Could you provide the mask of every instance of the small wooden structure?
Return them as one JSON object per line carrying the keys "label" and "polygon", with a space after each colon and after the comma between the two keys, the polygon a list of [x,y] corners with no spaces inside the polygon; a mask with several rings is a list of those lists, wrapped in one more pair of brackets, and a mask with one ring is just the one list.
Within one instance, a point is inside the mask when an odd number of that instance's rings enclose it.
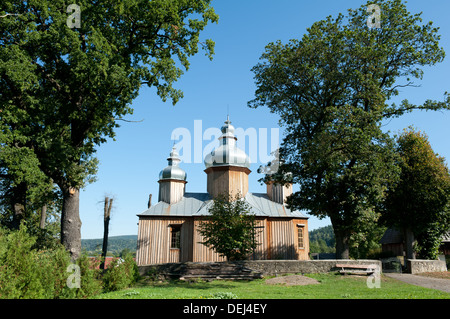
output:
{"label": "small wooden structure", "polygon": [[200,223],[209,214],[208,210],[216,196],[222,193],[234,195],[239,193],[250,206],[255,216],[257,232],[256,238],[257,248],[249,259],[290,259],[309,260],[308,218],[298,211],[291,211],[285,205],[285,200],[292,192],[292,185],[280,185],[271,183],[267,184],[267,193],[250,193],[248,183],[248,176],[251,172],[249,168],[250,164],[248,156],[243,151],[238,149],[235,144],[234,128],[228,119],[222,128],[221,145],[205,157],[207,180],[207,193],[189,193],[185,191],[186,179],[186,173],[177,165],[180,161],[175,148],[170,155],[168,166],[161,171],[159,182],[159,200],[157,204],[148,206],[147,210],[138,215],[139,220],[136,262],[140,265],[194,261],[192,262],[225,261],[217,253],[202,244],[203,238],[197,230]]}

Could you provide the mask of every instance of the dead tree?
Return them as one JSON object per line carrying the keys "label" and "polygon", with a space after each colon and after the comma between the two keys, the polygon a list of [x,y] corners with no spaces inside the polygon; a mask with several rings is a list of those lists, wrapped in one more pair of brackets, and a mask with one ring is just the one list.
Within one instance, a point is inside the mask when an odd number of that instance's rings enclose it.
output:
{"label": "dead tree", "polygon": [[104,212],[104,232],[102,250],[102,256],[101,260],[100,269],[104,270],[105,268],[105,263],[107,251],[108,242],[109,224],[110,218],[110,214],[112,206],[113,199],[111,198],[105,197]]}

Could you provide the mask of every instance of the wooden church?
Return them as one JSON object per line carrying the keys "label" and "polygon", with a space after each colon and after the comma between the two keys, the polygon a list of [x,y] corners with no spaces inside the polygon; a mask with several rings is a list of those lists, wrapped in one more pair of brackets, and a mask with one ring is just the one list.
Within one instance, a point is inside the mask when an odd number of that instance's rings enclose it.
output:
{"label": "wooden church", "polygon": [[197,230],[199,223],[209,214],[208,210],[215,196],[225,192],[232,195],[239,193],[251,207],[256,219],[257,234],[256,239],[258,244],[256,250],[248,259],[285,259],[304,260],[309,259],[308,218],[298,211],[291,211],[284,204],[286,197],[292,193],[292,185],[267,184],[267,193],[253,193],[249,191],[248,176],[251,172],[249,158],[246,153],[236,146],[236,139],[231,122],[227,119],[221,129],[220,146],[206,156],[204,160],[207,185],[205,193],[192,193],[186,192],[187,175],[185,171],[179,167],[180,160],[174,147],[168,158],[168,166],[159,173],[159,190],[158,203],[150,207],[139,215],[136,263],[140,265],[193,261],[191,262],[225,261],[225,258],[202,244],[203,239]]}

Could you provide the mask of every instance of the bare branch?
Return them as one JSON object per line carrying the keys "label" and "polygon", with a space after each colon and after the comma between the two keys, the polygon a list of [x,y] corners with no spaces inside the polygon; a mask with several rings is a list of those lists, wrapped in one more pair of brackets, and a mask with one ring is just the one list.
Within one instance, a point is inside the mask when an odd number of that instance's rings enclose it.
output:
{"label": "bare branch", "polygon": [[114,118],[114,120],[119,121],[119,120],[121,121],[133,123],[139,123],[144,121],[144,119],[137,121],[128,120],[120,118]]}
{"label": "bare branch", "polygon": [[8,16],[17,16],[21,14],[16,14],[8,13],[2,16],[0,16],[0,18],[4,18]]}

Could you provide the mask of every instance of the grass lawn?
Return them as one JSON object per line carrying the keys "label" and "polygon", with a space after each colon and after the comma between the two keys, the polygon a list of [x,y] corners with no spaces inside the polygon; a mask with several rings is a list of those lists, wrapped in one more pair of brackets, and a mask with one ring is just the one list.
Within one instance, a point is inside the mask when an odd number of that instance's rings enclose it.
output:
{"label": "grass lawn", "polygon": [[218,298],[227,293],[239,299],[450,299],[450,294],[436,290],[410,285],[382,275],[380,288],[368,288],[366,283],[367,277],[363,276],[344,276],[333,273],[325,274],[310,274],[306,276],[319,280],[320,284],[300,286],[270,285],[265,283],[265,279],[250,281],[233,281],[215,280],[210,282],[200,281],[191,283],[180,281],[154,282],[142,280],[131,288],[119,291],[97,295],[96,298],[105,299],[201,299]]}

